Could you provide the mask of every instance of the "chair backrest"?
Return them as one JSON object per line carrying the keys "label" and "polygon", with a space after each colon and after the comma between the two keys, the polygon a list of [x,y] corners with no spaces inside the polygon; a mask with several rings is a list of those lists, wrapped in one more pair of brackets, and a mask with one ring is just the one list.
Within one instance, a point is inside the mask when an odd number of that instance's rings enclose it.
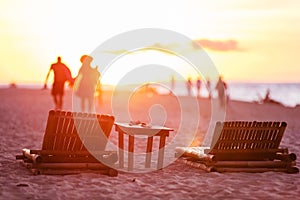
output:
{"label": "chair backrest", "polygon": [[77,151],[84,151],[88,150],[97,151],[104,151],[109,138],[112,127],[114,123],[114,117],[109,115],[90,114],[84,113],[73,112],[57,111],[51,110],[48,117],[47,124],[42,146],[42,150],[64,151],[68,151],[72,152]]}
{"label": "chair backrest", "polygon": [[[254,122],[240,121],[229,121],[225,122],[217,122],[215,129],[212,147],[210,154],[232,154],[241,153],[243,158],[248,152],[248,155],[252,154],[253,158],[257,157],[257,155],[261,153],[270,156],[270,154],[275,154],[278,149],[285,130],[287,126],[287,122],[260,122],[252,121]],[[263,154],[261,158],[265,157]]]}

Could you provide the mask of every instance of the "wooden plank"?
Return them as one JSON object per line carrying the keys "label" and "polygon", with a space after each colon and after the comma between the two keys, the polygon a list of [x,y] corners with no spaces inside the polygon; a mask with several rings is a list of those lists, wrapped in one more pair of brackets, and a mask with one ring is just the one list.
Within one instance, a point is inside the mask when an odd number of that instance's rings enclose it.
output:
{"label": "wooden plank", "polygon": [[96,163],[101,162],[105,164],[110,165],[114,164],[118,159],[118,156],[116,152],[111,152],[113,153],[102,153],[92,154],[88,153],[84,154],[83,153],[73,154],[44,154],[40,155],[41,159],[40,159],[42,163],[60,163],[69,162],[74,163],[72,162],[91,163]]}
{"label": "wooden plank", "polygon": [[92,169],[97,170],[101,169],[105,169],[109,168],[105,165],[101,163],[83,163],[79,162],[81,163],[40,163],[33,165],[33,168],[46,169]]}
{"label": "wooden plank", "polygon": [[47,136],[50,134],[54,134],[56,132],[57,124],[57,117],[55,116],[55,112],[55,111],[53,110],[49,111],[46,128],[43,140],[42,149],[52,149],[54,143],[55,137],[51,136]]}
{"label": "wooden plank", "polygon": [[63,143],[64,137],[62,130],[64,125],[65,119],[64,115],[65,117],[66,112],[62,111],[56,111],[56,115],[58,116],[58,120],[56,132],[54,133],[56,133],[53,146],[53,149],[62,150]]}
{"label": "wooden plank", "polygon": [[221,167],[227,168],[225,167],[236,168],[286,168],[290,167],[295,166],[295,162],[291,161],[217,161],[215,162],[206,162],[204,163],[208,166]]}
{"label": "wooden plank", "polygon": [[[120,130],[119,129],[118,135],[118,139],[119,155],[119,166],[120,168],[124,168],[124,133]],[[116,128],[117,130],[117,125]]]}
{"label": "wooden plank", "polygon": [[86,133],[85,134],[81,139],[83,139],[84,146],[91,151],[92,150],[94,151],[99,149],[101,144],[100,141],[101,143],[100,133],[98,132],[100,128],[99,127],[98,122],[96,118],[96,116],[92,117],[88,123],[88,129],[85,129]]}
{"label": "wooden plank", "polygon": [[71,123],[70,121],[70,123],[72,128],[70,137],[70,142],[68,146],[68,150],[73,151],[77,150],[76,147],[78,142],[80,143],[81,141],[79,137],[78,136],[77,128],[78,124],[75,124],[79,122],[75,122],[75,120],[77,113],[72,113]]}
{"label": "wooden plank", "polygon": [[159,147],[158,156],[157,169],[159,169],[163,168],[164,154],[164,150],[165,146],[166,136],[161,136],[160,138]]}
{"label": "wooden plank", "polygon": [[[296,155],[292,153],[288,153],[288,149],[280,149],[279,146],[283,136],[283,134],[287,126],[286,122],[271,122],[269,121],[263,122],[231,121],[227,121],[225,122],[217,122],[214,133],[212,145],[213,149],[204,151],[208,155],[213,156],[212,160],[207,159],[204,155],[199,156],[199,155],[192,152],[185,152],[183,153],[191,159],[187,162],[195,162],[189,165],[199,165],[199,167],[207,171],[216,171],[225,172],[230,171],[235,172],[243,171],[256,172],[271,171],[267,168],[272,168],[273,171],[284,171],[289,173],[293,173],[300,170],[294,167],[295,165]],[[249,170],[245,168],[251,168]]]}
{"label": "wooden plank", "polygon": [[[106,168],[105,164],[111,165],[115,163],[118,159],[117,153],[114,151],[98,151],[100,148],[104,150],[105,146],[97,148],[99,144],[104,144],[99,141],[105,138],[104,143],[106,146],[107,139],[104,135],[109,136],[114,122],[114,117],[106,115],[102,119],[100,115],[60,111],[55,111],[51,110],[49,113],[41,150],[35,150],[23,149],[23,155],[17,155],[15,159],[21,159],[26,166],[30,168],[38,167],[47,168],[68,168],[73,169],[73,167],[78,168],[85,168],[98,169],[100,168],[94,166],[102,166]],[[108,175],[113,176],[117,176],[117,171],[108,167]],[[87,151],[83,144],[82,139],[90,147],[92,151]],[[100,124],[105,127],[104,132],[100,133]]]}
{"label": "wooden plank", "polygon": [[296,154],[292,153],[276,153],[275,158],[276,159],[284,161],[296,161],[297,157]]}
{"label": "wooden plank", "polygon": [[100,127],[106,138],[109,138],[110,136],[111,130],[114,123],[114,118],[113,116],[105,115],[100,115],[102,116],[98,116],[98,120],[100,125]]}
{"label": "wooden plank", "polygon": [[73,114],[75,129],[77,130],[73,133],[77,135],[76,136],[74,139],[74,141],[73,150],[76,151],[87,150],[83,148],[83,144],[81,138],[82,137],[84,133],[83,133],[85,126],[84,120],[81,118],[85,116],[81,113],[75,113]]}
{"label": "wooden plank", "polygon": [[[228,150],[241,149],[259,149],[278,148],[283,134],[278,135],[279,129],[283,133],[286,126],[285,122],[280,123],[278,122],[252,122],[254,123],[246,122],[224,122],[222,123],[216,123],[215,134],[221,133],[218,139],[214,134],[214,138],[218,140],[216,141],[213,150],[218,149]],[[221,126],[222,128],[220,132]]]}
{"label": "wooden plank", "polygon": [[273,168],[267,167],[224,167],[210,166],[204,163],[191,161],[189,160],[184,159],[180,159],[181,161],[182,162],[191,167],[203,170],[207,172],[218,172],[222,173],[229,172],[243,172],[252,173],[271,172],[269,171],[277,172],[294,173],[298,173],[299,171],[299,169],[298,168],[293,166],[279,167],[271,167]]}
{"label": "wooden plank", "polygon": [[69,170],[65,169],[31,169],[32,173],[36,175],[67,175],[83,173],[91,173],[102,174],[107,175],[111,177],[115,177],[118,175],[118,171],[110,168],[106,168],[108,169],[100,169],[96,170],[88,169],[73,169]]}
{"label": "wooden plank", "polygon": [[49,155],[74,155],[72,154],[81,155],[90,155],[91,153],[96,154],[103,155],[107,155],[113,153],[115,153],[115,151],[87,151],[89,150],[81,151],[72,151],[64,150],[66,151],[49,150],[30,150],[31,155],[32,154]]}
{"label": "wooden plank", "polygon": [[[81,113],[73,113],[73,115],[69,112],[70,113],[62,112],[54,112],[57,117],[57,125],[56,132],[48,134],[48,138],[52,138],[52,143],[54,146],[54,148],[52,144],[52,149],[63,150],[69,149],[72,150],[84,150],[86,149],[83,144],[85,141],[92,150],[96,150],[96,148],[104,150],[107,143],[107,139],[104,135],[109,135],[111,132],[102,133],[98,133],[101,131],[99,125],[101,122],[103,127],[107,127],[104,131],[110,131],[112,127],[114,118],[107,115],[103,115],[103,119],[100,115]],[[57,132],[59,129],[63,129],[59,133]],[[104,123],[109,123],[108,125]],[[78,131],[80,134],[79,136]]]}
{"label": "wooden plank", "polygon": [[214,159],[217,160],[227,160],[225,159],[232,160],[273,160],[276,158],[276,154],[284,151],[281,149],[256,149],[249,151],[246,149],[239,149],[227,150],[222,149],[220,150],[213,150],[209,152],[211,154],[215,156]]}
{"label": "wooden plank", "polygon": [[145,168],[150,168],[151,164],[152,149],[153,143],[153,136],[149,137],[148,137],[147,141],[146,154]]}
{"label": "wooden plank", "polygon": [[67,150],[65,151],[71,150],[71,147],[73,135],[72,132],[73,134],[74,125],[73,116],[71,112],[67,112],[67,116],[66,116],[68,119],[68,126],[66,130],[65,129],[66,136],[64,145],[63,150]]}
{"label": "wooden plank", "polygon": [[[99,140],[100,145],[97,146],[99,149],[101,146],[102,150],[105,149],[105,148],[108,142],[112,128],[112,127],[114,123],[114,117],[107,115],[99,115],[98,118],[99,125],[97,127],[97,134],[99,137],[98,142]],[[99,150],[101,150],[100,148]]]}
{"label": "wooden plank", "polygon": [[133,170],[134,162],[134,136],[130,135],[128,135],[128,171],[132,171]]}
{"label": "wooden plank", "polygon": [[276,172],[294,173],[298,173],[299,171],[300,170],[296,167],[292,167],[290,168],[212,168],[214,169],[210,171],[213,172],[218,172],[222,173],[229,172],[241,172],[252,173],[256,173],[271,172],[269,171]]}
{"label": "wooden plank", "polygon": [[207,172],[211,172],[215,170],[213,168],[212,166],[208,166],[202,163],[199,163],[183,159],[183,160],[180,161],[182,162],[188,166],[199,169],[203,170]]}
{"label": "wooden plank", "polygon": [[64,122],[61,133],[62,133],[63,138],[62,139],[62,143],[61,150],[63,150],[67,149],[69,138],[68,137],[68,131],[70,123],[70,118],[68,116],[68,112],[66,112],[64,118]]}

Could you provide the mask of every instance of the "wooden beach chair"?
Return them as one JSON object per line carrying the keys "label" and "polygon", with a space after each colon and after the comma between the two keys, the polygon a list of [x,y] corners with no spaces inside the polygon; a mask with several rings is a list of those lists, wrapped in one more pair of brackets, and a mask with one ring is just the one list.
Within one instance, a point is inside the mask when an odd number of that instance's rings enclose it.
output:
{"label": "wooden beach chair", "polygon": [[296,173],[300,171],[296,166],[296,155],[293,153],[289,153],[287,148],[280,148],[280,143],[287,125],[287,122],[262,122],[232,121],[229,122],[217,122],[215,128],[211,147],[180,147],[176,148],[176,153],[184,157],[185,157],[184,162],[191,166],[203,169],[209,172],[213,171],[220,172],[253,172],[280,171],[290,173]]}
{"label": "wooden beach chair", "polygon": [[103,115],[72,112],[58,111],[51,110],[49,114],[41,150],[22,149],[22,155],[17,155],[16,158],[22,160],[24,164],[36,174],[60,174],[79,173],[85,171],[99,172],[111,176],[117,176],[118,172],[114,169],[112,167],[118,159],[116,151],[105,151],[106,146],[114,121],[114,117],[109,115]]}

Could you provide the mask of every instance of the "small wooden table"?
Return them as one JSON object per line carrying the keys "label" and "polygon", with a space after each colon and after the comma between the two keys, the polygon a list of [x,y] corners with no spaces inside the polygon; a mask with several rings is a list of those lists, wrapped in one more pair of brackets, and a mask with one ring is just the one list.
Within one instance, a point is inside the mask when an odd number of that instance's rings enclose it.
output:
{"label": "small wooden table", "polygon": [[157,169],[161,169],[163,166],[164,154],[164,150],[166,138],[167,137],[169,136],[169,132],[174,130],[173,129],[161,126],[158,126],[144,127],[140,125],[132,125],[128,123],[117,123],[116,121],[115,125],[115,129],[118,133],[119,156],[119,166],[120,168],[124,168],[124,134],[128,135],[128,171],[132,171],[133,170],[134,156],[133,158],[134,148],[134,137],[137,135],[143,135],[148,136],[147,141],[146,153],[145,168],[150,168],[151,162],[152,147],[153,143],[153,138],[154,136],[158,136],[160,137],[159,146]]}

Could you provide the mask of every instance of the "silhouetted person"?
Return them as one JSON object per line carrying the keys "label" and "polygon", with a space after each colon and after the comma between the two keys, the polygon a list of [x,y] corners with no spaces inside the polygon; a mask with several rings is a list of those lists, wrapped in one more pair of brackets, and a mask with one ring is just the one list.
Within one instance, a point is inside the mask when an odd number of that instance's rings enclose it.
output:
{"label": "silhouetted person", "polygon": [[207,78],[206,84],[208,95],[209,100],[212,96],[211,91],[211,83],[209,78]]}
{"label": "silhouetted person", "polygon": [[281,103],[277,101],[272,99],[270,96],[271,90],[269,89],[267,89],[266,94],[262,102],[265,103],[274,103],[282,105]]}
{"label": "silhouetted person", "polygon": [[103,99],[101,98],[103,98],[103,94],[102,85],[100,81],[101,80],[98,80],[96,86],[96,93],[98,105],[101,105],[103,103]]}
{"label": "silhouetted person", "polygon": [[270,89],[267,89],[265,97],[263,101],[266,102],[270,102],[271,101],[270,94]]}
{"label": "silhouetted person", "polygon": [[170,94],[170,95],[174,93],[175,84],[175,80],[173,74],[171,77],[171,86],[169,94]]}
{"label": "silhouetted person", "polygon": [[197,96],[198,97],[200,97],[201,81],[200,77],[199,76],[196,82]]}
{"label": "silhouetted person", "polygon": [[61,110],[63,105],[64,87],[66,81],[69,81],[72,85],[73,80],[72,77],[71,72],[67,66],[63,63],[61,61],[61,57],[57,57],[57,62],[52,64],[47,74],[46,79],[44,85],[44,89],[48,88],[47,87],[47,82],[51,71],[55,72],[54,73],[54,80],[52,86],[51,94],[52,94],[55,105],[55,110]]}
{"label": "silhouetted person", "polygon": [[188,79],[186,83],[188,95],[189,97],[191,95],[192,83],[191,78],[188,78]]}
{"label": "silhouetted person", "polygon": [[219,76],[219,77],[218,81],[216,85],[216,89],[218,93],[218,96],[221,108],[224,108],[225,106],[226,96],[227,88],[227,84],[222,80],[222,76]]}
{"label": "silhouetted person", "polygon": [[[83,55],[80,60],[82,63],[82,65],[78,73],[78,75],[76,79],[76,84],[78,87],[76,91],[76,95],[81,98],[81,111],[84,112],[92,112],[92,106],[94,102],[94,95],[97,83],[99,80],[100,74],[98,71],[97,67],[92,69],[91,64],[92,60],[93,61],[92,57],[87,55]],[[87,110],[86,107],[86,101],[87,103]]]}

